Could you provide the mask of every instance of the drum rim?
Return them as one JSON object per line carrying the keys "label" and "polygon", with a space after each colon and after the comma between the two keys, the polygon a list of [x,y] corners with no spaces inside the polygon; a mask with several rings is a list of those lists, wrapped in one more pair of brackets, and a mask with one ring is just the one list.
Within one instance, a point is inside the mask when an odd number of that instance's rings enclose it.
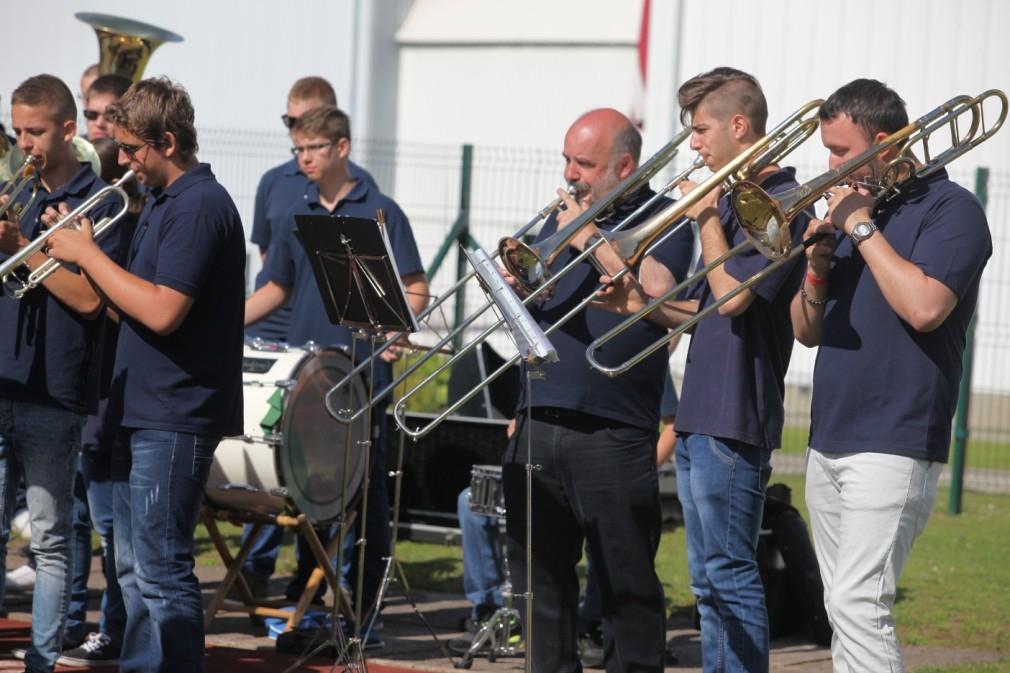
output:
{"label": "drum rim", "polygon": [[[360,458],[350,471],[347,493],[341,509],[338,497],[335,512],[332,505],[327,507],[312,499],[312,494],[303,493],[289,473],[288,464],[285,458],[290,450],[287,438],[293,414],[285,413],[281,416],[280,439],[274,454],[274,461],[279,480],[287,490],[288,497],[314,523],[326,523],[340,519],[345,512],[353,509],[361,496],[364,477],[364,460]],[[285,389],[283,396],[283,410],[287,412],[299,389],[299,384],[306,380],[302,376],[307,367],[328,357],[332,357],[341,364],[336,368],[344,374],[351,370],[351,360],[347,348],[343,346],[331,346],[327,347],[309,346],[290,374],[292,384]],[[360,375],[351,384],[360,399],[364,399],[368,393],[364,376]],[[347,426],[348,431],[360,431],[364,421],[363,416]]]}

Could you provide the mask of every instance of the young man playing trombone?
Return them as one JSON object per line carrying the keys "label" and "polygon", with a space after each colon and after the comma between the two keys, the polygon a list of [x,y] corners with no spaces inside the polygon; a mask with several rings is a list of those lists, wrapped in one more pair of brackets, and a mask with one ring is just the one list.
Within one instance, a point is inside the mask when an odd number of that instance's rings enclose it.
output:
{"label": "young man playing trombone", "polygon": [[202,671],[204,646],[203,615],[199,585],[193,571],[194,531],[215,447],[221,437],[242,433],[242,315],[245,256],[244,232],[234,203],[206,165],[198,162],[194,112],[186,91],[165,79],[150,79],[135,83],[121,99],[107,108],[122,165],[128,166],[151,191],[131,243],[129,264],[123,269],[94,245],[89,224],[53,235],[50,256],[77,264],[95,282],[121,319],[109,405],[120,411],[118,423],[130,437],[127,445],[113,457],[116,564],[128,613],[119,671]]}
{"label": "young man playing trombone", "polygon": [[[892,610],[901,571],[934,506],[938,477],[948,457],[952,418],[956,407],[966,332],[976,304],[981,274],[993,249],[985,212],[976,198],[940,170],[927,177],[909,179],[909,163],[895,176],[904,181],[897,193],[870,194],[899,150],[900,143],[876,154],[866,165],[837,179],[853,186],[832,187],[825,221],[813,220],[806,234],[834,233],[828,240],[807,249],[807,275],[791,306],[796,339],[808,346],[819,346],[814,372],[811,426],[806,476],[806,498],[825,594],[826,610],[833,628],[832,659],[837,673],[904,671]],[[820,109],[821,135],[832,172],[909,123],[903,100],[881,82],[861,78],[834,92]]]}
{"label": "young man playing trombone", "polygon": [[[780,446],[784,415],[784,378],[793,346],[788,305],[800,281],[801,267],[795,260],[729,300],[698,323],[690,342],[677,418],[675,455],[678,491],[684,514],[692,588],[700,612],[703,670],[739,673],[759,673],[768,671],[768,621],[756,556],[772,450]],[[690,119],[693,147],[713,172],[723,169],[764,137],[768,106],[755,77],[725,66],[694,77],[683,84],[678,93],[682,119]],[[712,270],[700,284],[697,301],[674,302],[651,314],[650,319],[673,328],[720,299],[772,262],[752,246]],[[686,212],[699,224],[703,263],[709,264],[746,239],[720,185],[709,184],[710,190]],[[769,164],[747,176],[774,194],[796,186],[793,170]],[[641,308],[648,297],[627,279],[612,291],[605,303],[613,310],[630,313]],[[794,241],[807,226],[803,216],[791,226]],[[681,189],[686,195],[699,186],[685,181]]]}
{"label": "young man playing trombone", "polygon": [[[22,473],[27,487],[27,501],[31,524],[31,548],[38,564],[32,611],[32,644],[25,657],[27,671],[51,671],[61,650],[70,588],[71,497],[80,445],[81,428],[87,408],[86,380],[101,301],[85,276],[72,266],[59,269],[18,301],[9,296],[0,297],[0,558],[5,556],[16,489]],[[43,231],[43,212],[62,203],[74,208],[105,186],[90,165],[78,160],[72,142],[77,130],[77,111],[72,92],[61,80],[49,75],[38,75],[23,82],[12,94],[12,125],[22,155],[35,158],[36,173],[0,221],[0,257],[7,262]],[[16,274],[24,275],[49,260],[41,251],[25,257]],[[97,217],[106,214],[110,206],[101,204],[92,210]],[[18,284],[12,273],[4,289],[5,295]],[[109,236],[102,244],[115,250],[116,236]],[[22,210],[36,188],[38,193],[31,205]]]}

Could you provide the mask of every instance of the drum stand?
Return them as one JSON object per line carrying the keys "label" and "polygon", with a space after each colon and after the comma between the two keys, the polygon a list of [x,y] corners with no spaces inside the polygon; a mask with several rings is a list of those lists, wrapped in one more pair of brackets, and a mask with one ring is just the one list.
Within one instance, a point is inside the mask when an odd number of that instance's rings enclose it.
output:
{"label": "drum stand", "polygon": [[[278,617],[286,619],[285,631],[292,631],[300,623],[324,577],[332,583],[335,577],[330,563],[345,532],[354,522],[353,513],[341,527],[340,533],[324,548],[315,530],[304,513],[271,515],[214,508],[205,504],[200,515],[212,542],[228,571],[205,610],[204,627],[209,627],[219,611],[243,612],[251,616],[266,617]],[[272,525],[292,529],[306,537],[317,563],[293,611],[282,609],[291,602],[255,598],[241,573],[241,569],[264,525]],[[234,557],[231,553],[217,524],[218,520],[240,525],[250,522],[255,527]],[[351,615],[351,607],[343,593],[335,593],[335,606],[342,614]],[[233,586],[237,589],[241,602],[228,599],[227,594]]]}

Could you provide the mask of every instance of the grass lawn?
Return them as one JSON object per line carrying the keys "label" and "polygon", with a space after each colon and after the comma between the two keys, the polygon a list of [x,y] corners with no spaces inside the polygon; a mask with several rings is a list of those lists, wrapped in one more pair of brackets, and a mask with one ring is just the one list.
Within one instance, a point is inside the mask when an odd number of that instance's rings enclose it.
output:
{"label": "grass lawn", "polygon": [[[936,510],[923,535],[919,539],[901,579],[895,611],[899,635],[903,643],[955,647],[994,652],[1010,658],[1010,591],[1010,496],[965,493],[963,515],[946,515],[947,491],[940,493]],[[412,589],[462,593],[462,568],[460,547],[402,542],[396,546]],[[692,603],[687,577],[684,530],[679,527],[664,531],[657,560],[657,572],[663,584],[669,609],[687,612]],[[802,476],[773,476],[772,482],[783,482],[792,488],[793,502],[806,518]],[[949,669],[930,669],[928,673],[992,673],[1010,670],[1010,659],[1002,663]],[[198,531],[198,562],[206,564],[219,562],[202,527]],[[294,568],[292,546],[286,545],[282,551],[277,572],[288,575]],[[241,533],[237,527],[222,526],[234,544]]]}

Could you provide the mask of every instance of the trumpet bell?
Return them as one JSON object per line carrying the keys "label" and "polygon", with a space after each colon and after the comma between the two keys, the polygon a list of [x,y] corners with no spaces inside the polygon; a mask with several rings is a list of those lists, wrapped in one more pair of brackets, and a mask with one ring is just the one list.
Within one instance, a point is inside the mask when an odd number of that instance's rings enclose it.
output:
{"label": "trumpet bell", "polygon": [[734,185],[730,201],[736,217],[746,238],[765,256],[771,259],[781,259],[788,254],[792,246],[789,224],[790,219],[779,201],[771,197],[755,183],[745,180]]}
{"label": "trumpet bell", "polygon": [[76,18],[92,26],[96,33],[99,43],[99,74],[118,74],[135,81],[140,80],[149,59],[155,49],[165,42],[180,42],[184,39],[173,32],[145,23],[124,18],[102,14],[81,12],[74,14]]}

